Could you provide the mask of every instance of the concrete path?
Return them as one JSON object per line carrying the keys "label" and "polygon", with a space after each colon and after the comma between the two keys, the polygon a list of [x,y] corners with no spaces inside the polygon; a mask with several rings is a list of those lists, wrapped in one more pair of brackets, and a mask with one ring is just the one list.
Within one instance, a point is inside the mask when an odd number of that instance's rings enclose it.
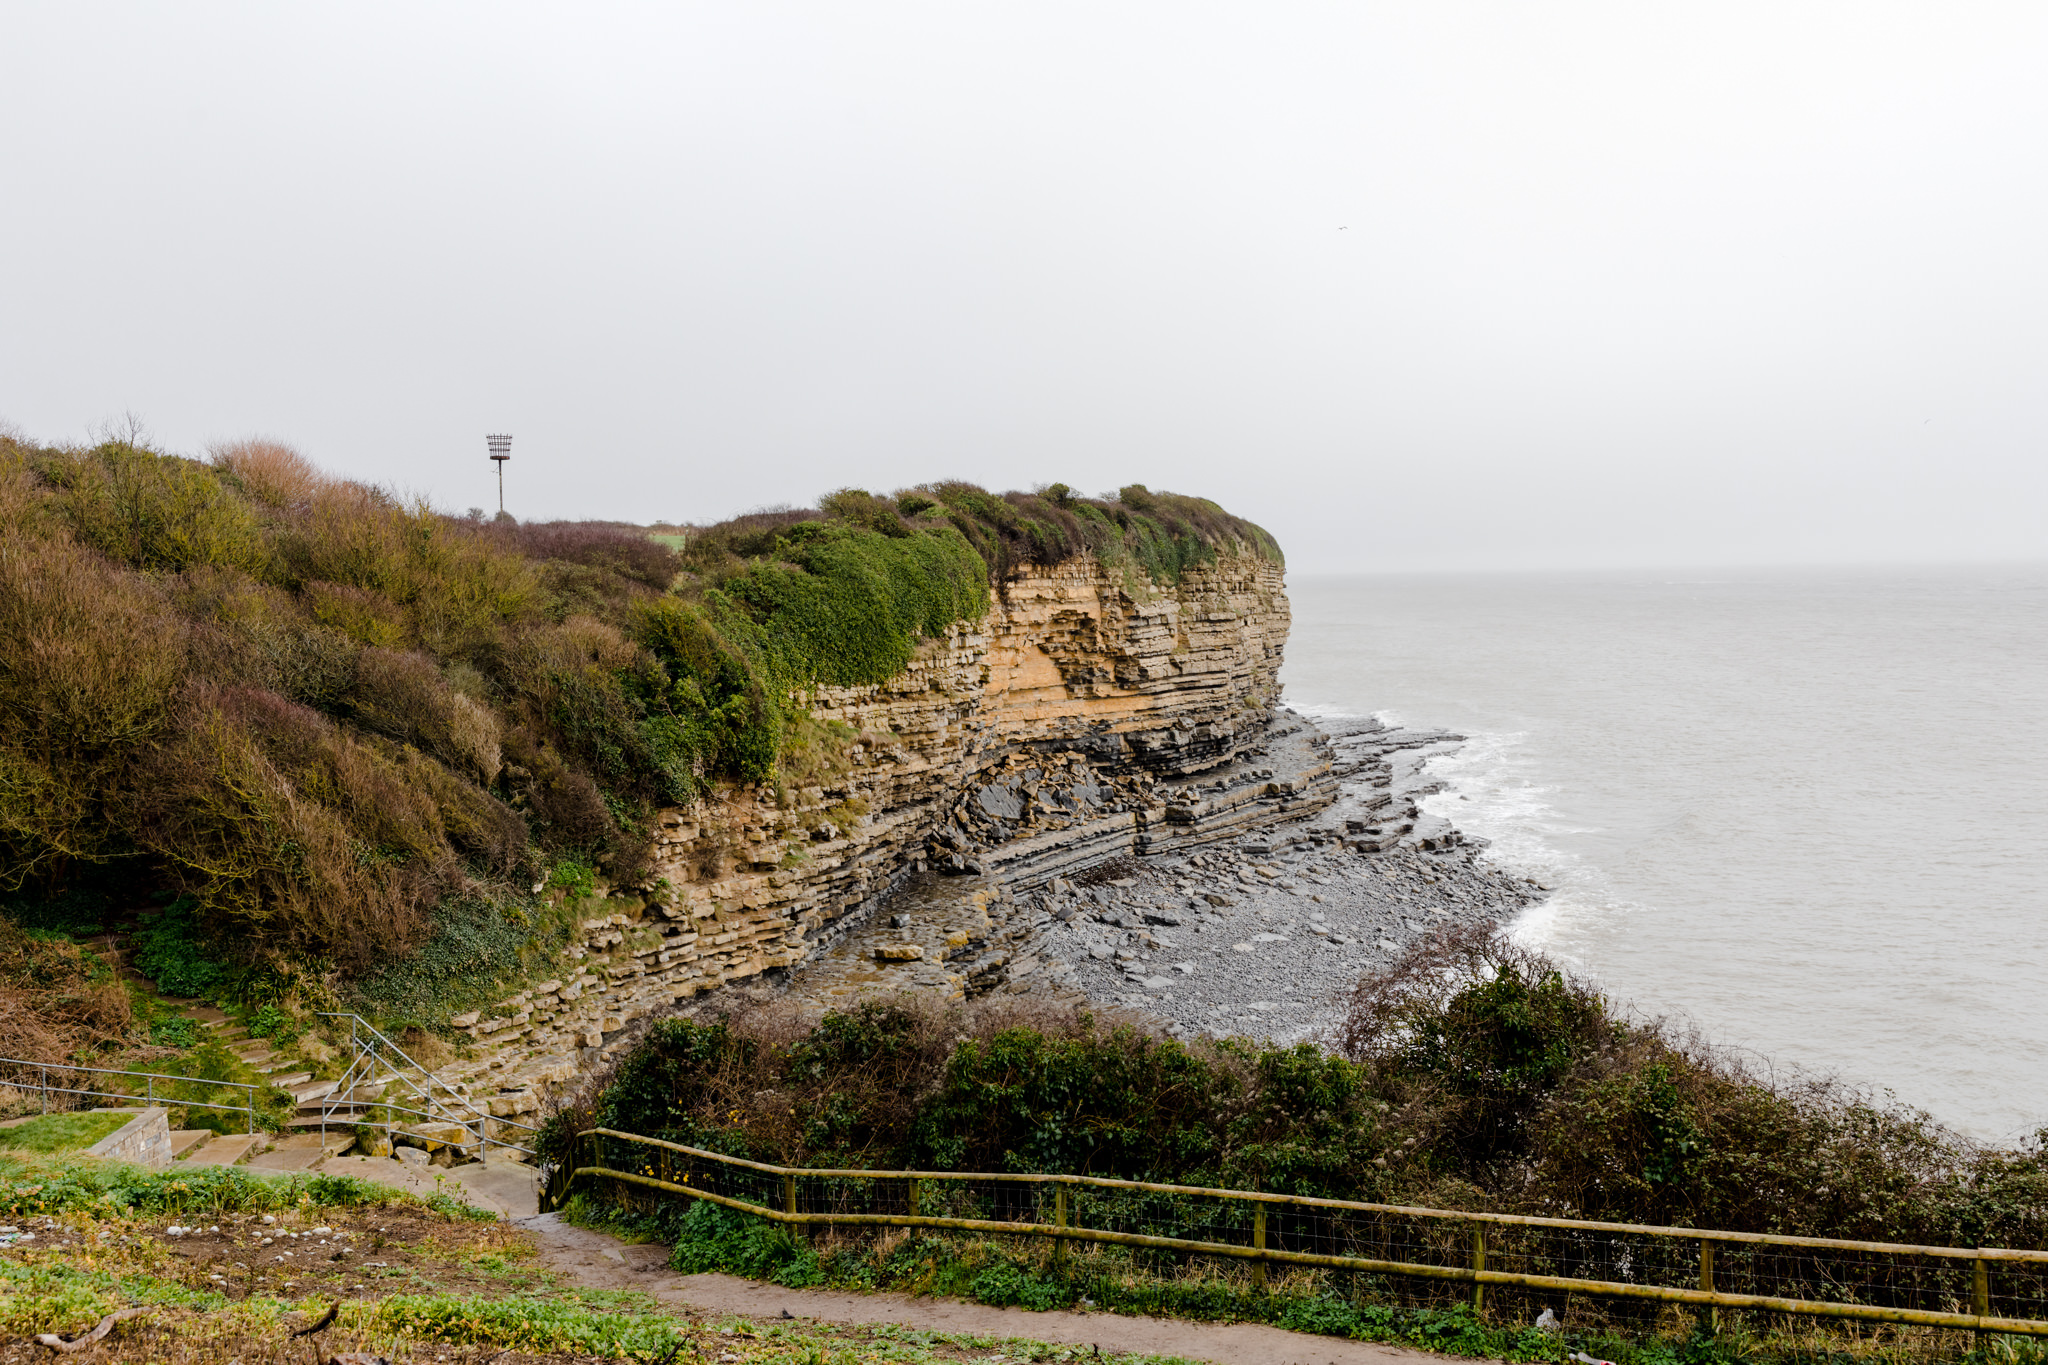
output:
{"label": "concrete path", "polygon": [[321,1173],[350,1175],[427,1196],[440,1189],[461,1200],[513,1219],[523,1219],[536,1213],[541,1177],[530,1167],[510,1162],[482,1162],[453,1167],[413,1166],[386,1158],[340,1156],[328,1158],[320,1167]]}

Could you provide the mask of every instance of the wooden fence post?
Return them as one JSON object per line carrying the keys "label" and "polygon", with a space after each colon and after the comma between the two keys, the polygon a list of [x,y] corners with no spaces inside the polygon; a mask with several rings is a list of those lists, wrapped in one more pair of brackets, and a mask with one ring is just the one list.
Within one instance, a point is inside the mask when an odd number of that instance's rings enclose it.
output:
{"label": "wooden fence post", "polygon": [[[1055,1188],[1055,1207],[1054,1214],[1055,1226],[1063,1229],[1069,1226],[1068,1190],[1064,1183],[1056,1183]],[[1067,1255],[1067,1238],[1055,1238],[1054,1257],[1056,1266],[1064,1271]]]}
{"label": "wooden fence post", "polygon": [[[1474,1222],[1472,1230],[1472,1263],[1474,1272],[1484,1272],[1486,1268],[1486,1233],[1484,1224]],[[1484,1314],[1484,1284],[1475,1281],[1473,1297],[1474,1312]]]}
{"label": "wooden fence post", "polygon": [[[1974,1312],[1980,1319],[1990,1314],[1988,1274],[1988,1263],[1980,1256],[1973,1260],[1973,1275],[1972,1306]],[[1981,1353],[1987,1345],[1989,1334],[1980,1328],[1973,1333],[1973,1348]]]}
{"label": "wooden fence post", "polygon": [[[1263,1253],[1267,1244],[1267,1208],[1262,1200],[1254,1204],[1253,1247]],[[1264,1259],[1261,1255],[1253,1263],[1253,1283],[1255,1288],[1262,1290],[1267,1287],[1267,1267]]]}
{"label": "wooden fence post", "polygon": [[[1700,1274],[1699,1287],[1704,1292],[1711,1293],[1715,1291],[1714,1274],[1714,1243],[1703,1238],[1700,1244]],[[1718,1309],[1710,1305],[1705,1308],[1704,1315],[1710,1331],[1718,1331]]]}

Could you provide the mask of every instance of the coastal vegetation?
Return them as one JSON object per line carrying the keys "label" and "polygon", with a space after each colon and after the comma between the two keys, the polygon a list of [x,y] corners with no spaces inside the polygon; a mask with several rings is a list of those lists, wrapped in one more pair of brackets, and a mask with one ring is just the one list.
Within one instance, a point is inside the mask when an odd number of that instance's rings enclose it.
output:
{"label": "coastal vegetation", "polygon": [[[902,668],[920,642],[980,616],[1016,573],[1090,552],[1139,580],[1169,581],[1228,545],[1278,557],[1269,535],[1205,502],[1134,487],[1100,500],[1061,487],[1000,495],[954,481],[883,496],[843,488],[812,508],[764,512],[655,537],[635,526],[456,517],[320,471],[285,445],[251,440],[190,460],[125,440],[71,449],[0,436],[0,905],[13,925],[82,942],[103,929],[133,928],[143,967],[173,993],[252,1003],[338,998],[407,1022],[485,1002],[562,942],[577,899],[600,884],[631,885],[644,874],[653,812],[737,783],[778,791],[808,779],[846,739],[811,720],[803,699],[818,686],[879,682]],[[122,1029],[114,996],[68,983],[58,1012],[0,1002],[20,1055],[59,1056]],[[32,964],[49,955],[9,942],[0,957]]]}
{"label": "coastal vegetation", "polygon": [[[1072,1173],[1438,1208],[1942,1246],[2048,1247],[2048,1134],[2008,1150],[1977,1145],[1920,1114],[1817,1080],[1759,1075],[1691,1035],[1616,1011],[1590,984],[1482,931],[1446,932],[1360,984],[1329,1047],[1164,1038],[1136,1018],[1002,1002],[949,1006],[905,996],[808,1021],[774,1004],[654,1025],[636,1049],[554,1118],[545,1143],[559,1161],[579,1130],[607,1126],[775,1164],[819,1167]],[[677,1265],[813,1282],[904,1288],[941,1282],[974,1298],[1047,1307],[1076,1303],[1269,1320],[1391,1339],[1470,1331],[1469,1348],[1512,1355],[1538,1348],[1428,1300],[1362,1297],[1324,1272],[1299,1272],[1271,1290],[1255,1289],[1243,1272],[1158,1253],[1095,1246],[1056,1262],[1044,1247],[981,1237],[839,1234],[812,1243],[709,1205],[586,1186],[577,1215],[673,1243]],[[1658,1315],[1619,1308],[1600,1321],[1644,1349],[1678,1349]],[[1588,1344],[1617,1359],[1620,1345]]]}

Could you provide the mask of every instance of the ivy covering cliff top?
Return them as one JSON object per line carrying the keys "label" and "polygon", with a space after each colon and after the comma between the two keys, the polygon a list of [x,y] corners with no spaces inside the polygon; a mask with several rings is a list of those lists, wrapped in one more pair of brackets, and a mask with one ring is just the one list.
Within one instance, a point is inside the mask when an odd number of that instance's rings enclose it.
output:
{"label": "ivy covering cliff top", "polygon": [[[578,866],[624,886],[643,877],[653,812],[737,781],[785,792],[826,781],[857,736],[812,718],[803,700],[816,686],[877,683],[902,669],[921,640],[985,613],[993,592],[1027,563],[1056,563],[1084,551],[1167,582],[1229,545],[1276,556],[1265,534],[1200,501],[1128,488],[1116,502],[1079,499],[1062,489],[1000,496],[950,483],[883,498],[842,490],[811,511],[760,514],[689,533],[680,552],[639,526],[458,518],[322,472],[284,445],[246,441],[191,460],[130,441],[52,448],[0,435],[0,900],[21,908],[87,891],[120,905],[179,899],[208,952],[232,972],[384,973],[449,935],[514,947],[550,916],[542,886]],[[476,966],[478,991],[500,966]]]}
{"label": "ivy covering cliff top", "polygon": [[1128,485],[1112,497],[1090,499],[1057,482],[1034,492],[993,493],[966,482],[948,481],[917,486],[884,498],[857,488],[844,488],[821,499],[817,509],[776,509],[749,514],[713,525],[685,529],[684,562],[689,569],[716,579],[762,556],[774,556],[793,528],[812,522],[867,530],[899,539],[951,526],[982,558],[996,591],[1030,569],[1055,567],[1088,552],[1109,567],[1137,569],[1158,584],[1177,583],[1187,570],[1213,562],[1221,550],[1282,562],[1280,546],[1263,528],[1228,513],[1209,500]]}

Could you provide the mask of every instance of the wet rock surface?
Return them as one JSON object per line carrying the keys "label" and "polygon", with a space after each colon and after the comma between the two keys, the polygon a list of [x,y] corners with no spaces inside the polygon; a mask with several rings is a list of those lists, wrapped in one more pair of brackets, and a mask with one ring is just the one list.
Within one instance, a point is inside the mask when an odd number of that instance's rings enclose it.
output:
{"label": "wet rock surface", "polygon": [[1328,722],[1343,790],[1337,802],[1314,816],[1184,855],[1134,860],[1063,886],[1043,955],[1072,967],[1073,986],[1095,1001],[1151,1011],[1179,1034],[1241,1035],[1286,1041],[1314,1037],[1340,1017],[1342,1003],[1361,975],[1389,964],[1419,938],[1445,927],[1502,923],[1541,895],[1541,888],[1477,862],[1481,845],[1466,841],[1449,822],[1420,812],[1416,802],[1437,790],[1420,776],[1426,756],[1462,738],[1445,731],[1387,729],[1369,720]]}
{"label": "wet rock surface", "polygon": [[1155,798],[1208,803],[1198,822],[1153,826],[1156,837],[1076,868],[1073,846],[1022,842],[976,849],[974,872],[943,867],[917,874],[885,902],[871,920],[791,975],[790,992],[820,1010],[848,1007],[866,994],[913,990],[961,1000],[995,992],[1043,994],[1070,1005],[1092,1001],[1156,1015],[1170,1032],[1292,1040],[1314,1037],[1340,1016],[1341,1003],[1362,974],[1388,964],[1420,937],[1445,927],[1499,923],[1527,905],[1541,889],[1477,863],[1478,846],[1416,804],[1436,789],[1421,772],[1427,757],[1462,738],[1444,731],[1390,729],[1368,720],[1312,723],[1283,712],[1260,749],[1191,783],[1157,792]]}

